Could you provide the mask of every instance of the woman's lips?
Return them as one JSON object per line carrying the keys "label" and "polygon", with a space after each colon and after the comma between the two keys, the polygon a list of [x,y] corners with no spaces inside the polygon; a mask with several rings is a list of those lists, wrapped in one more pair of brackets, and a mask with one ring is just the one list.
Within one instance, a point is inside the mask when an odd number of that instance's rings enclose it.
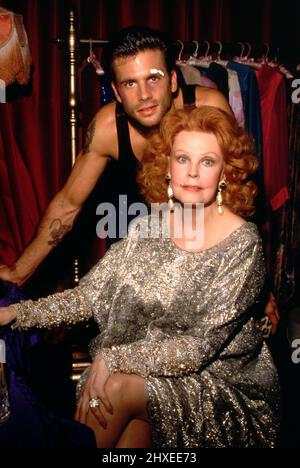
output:
{"label": "woman's lips", "polygon": [[184,188],[182,189],[192,192],[198,192],[202,189],[201,188],[197,186],[193,186],[185,185],[181,187]]}

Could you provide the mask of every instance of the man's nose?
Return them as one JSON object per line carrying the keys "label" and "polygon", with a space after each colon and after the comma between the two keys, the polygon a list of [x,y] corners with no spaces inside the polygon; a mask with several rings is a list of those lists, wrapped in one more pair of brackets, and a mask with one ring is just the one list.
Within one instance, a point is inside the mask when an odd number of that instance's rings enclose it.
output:
{"label": "man's nose", "polygon": [[147,83],[141,83],[139,86],[139,99],[143,101],[145,101],[151,98],[151,92]]}

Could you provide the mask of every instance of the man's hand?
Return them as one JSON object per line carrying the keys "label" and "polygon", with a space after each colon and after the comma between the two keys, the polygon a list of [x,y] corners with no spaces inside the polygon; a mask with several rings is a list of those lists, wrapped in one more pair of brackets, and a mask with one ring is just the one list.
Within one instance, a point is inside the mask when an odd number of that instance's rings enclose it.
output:
{"label": "man's hand", "polygon": [[269,300],[267,304],[265,309],[265,313],[269,318],[271,322],[272,326],[271,331],[272,336],[273,334],[274,336],[277,330],[280,318],[277,306],[276,301],[272,292],[271,291],[269,298]]}
{"label": "man's hand", "polygon": [[18,285],[19,286],[23,284],[24,282],[19,276],[15,267],[9,267],[3,264],[0,264],[0,280],[7,281]]}
{"label": "man's hand", "polygon": [[13,321],[16,317],[16,312],[14,308],[15,307],[10,306],[8,307],[1,307],[0,310],[0,326],[4,326],[7,325]]}
{"label": "man's hand", "polygon": [[[103,414],[103,405],[106,410],[112,414],[113,409],[105,390],[105,385],[110,375],[105,362],[100,355],[97,355],[94,360],[90,372],[89,377],[87,380],[80,398],[75,416],[75,419],[84,424],[86,424],[88,411],[92,411],[95,416],[101,425],[106,429],[107,423]],[[90,406],[90,399],[100,400],[99,406],[93,407]]]}

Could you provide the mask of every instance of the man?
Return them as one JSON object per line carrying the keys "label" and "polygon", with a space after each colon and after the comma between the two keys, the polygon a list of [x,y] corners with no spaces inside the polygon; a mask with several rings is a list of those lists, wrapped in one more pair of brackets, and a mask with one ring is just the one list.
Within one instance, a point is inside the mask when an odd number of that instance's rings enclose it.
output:
{"label": "man", "polygon": [[[160,33],[149,29],[132,27],[120,31],[110,42],[109,53],[109,61],[112,77],[112,85],[117,102],[111,103],[101,108],[88,127],[85,145],[78,158],[65,185],[51,202],[42,220],[35,238],[24,251],[13,267],[0,266],[0,278],[21,285],[31,276],[43,260],[73,226],[75,220],[83,205],[110,161],[121,161],[121,154],[129,159],[124,162],[122,156],[123,183],[115,189],[121,194],[134,183],[136,162],[141,158],[149,136],[157,129],[163,116],[173,107],[178,108],[183,107],[184,101],[182,90],[178,89],[176,75],[168,48]],[[194,102],[196,106],[209,105],[219,107],[230,113],[232,112],[226,98],[217,90],[196,87]],[[122,125],[124,121],[129,138],[127,142],[122,143]]]}

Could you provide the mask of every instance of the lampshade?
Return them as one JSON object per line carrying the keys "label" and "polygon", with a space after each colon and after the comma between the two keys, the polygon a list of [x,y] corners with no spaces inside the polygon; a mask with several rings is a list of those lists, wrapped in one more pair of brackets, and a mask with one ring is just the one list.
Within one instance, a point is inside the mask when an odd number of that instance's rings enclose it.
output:
{"label": "lampshade", "polygon": [[27,84],[30,78],[31,53],[30,53],[27,35],[23,23],[23,19],[22,15],[16,14],[10,11],[0,7],[0,80],[3,80],[7,85],[16,81],[22,84]]}

